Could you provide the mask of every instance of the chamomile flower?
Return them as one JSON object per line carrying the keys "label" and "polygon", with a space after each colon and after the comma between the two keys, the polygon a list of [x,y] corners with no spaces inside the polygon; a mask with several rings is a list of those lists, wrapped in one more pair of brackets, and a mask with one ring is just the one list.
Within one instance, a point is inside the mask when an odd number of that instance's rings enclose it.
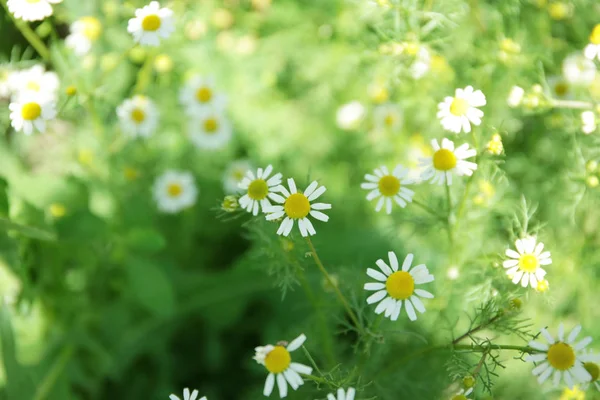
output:
{"label": "chamomile flower", "polygon": [[461,389],[461,390],[450,398],[450,400],[470,400],[468,396],[473,392],[473,388],[470,388],[466,390],[465,389]]}
{"label": "chamomile flower", "polygon": [[581,113],[582,131],[583,133],[588,134],[592,133],[592,132],[596,131],[597,127],[597,122],[595,113],[592,111],[585,111]]}
{"label": "chamomile flower", "polygon": [[225,95],[217,91],[214,80],[210,78],[203,78],[198,76],[194,76],[188,80],[180,91],[179,96],[180,103],[185,107],[187,114],[194,115],[199,112],[208,108],[218,109],[219,110],[223,109],[226,103],[226,99]]}
{"label": "chamomile flower", "polygon": [[540,352],[528,355],[525,360],[530,362],[539,363],[532,371],[533,375],[538,377],[538,382],[541,384],[547,380],[552,374],[553,385],[558,386],[562,379],[569,388],[573,388],[575,384],[580,383],[589,382],[592,377],[583,364],[597,359],[594,355],[583,353],[583,351],[592,341],[592,337],[586,337],[576,343],[574,342],[581,331],[581,325],[575,326],[566,339],[562,322],[558,328],[558,336],[555,340],[544,327],[541,331],[541,334],[547,342],[547,344],[533,340],[528,343],[530,347]]}
{"label": "chamomile flower", "polygon": [[329,217],[319,210],[324,210],[331,209],[331,204],[323,203],[311,203],[322,195],[327,189],[323,186],[319,186],[317,181],[313,181],[306,189],[303,193],[297,191],[296,184],[292,177],[288,181],[289,191],[282,185],[278,186],[275,190],[281,192],[283,196],[271,196],[271,199],[278,203],[283,204],[269,207],[266,218],[268,220],[275,220],[284,217],[277,232],[278,235],[288,236],[292,229],[296,220],[302,237],[317,234],[308,216],[324,222],[328,221]]}
{"label": "chamomile flower", "polygon": [[454,97],[447,96],[443,102],[439,103],[437,117],[439,118],[444,129],[456,133],[467,132],[471,132],[471,123],[477,126],[481,124],[481,119],[485,114],[477,108],[486,105],[486,99],[484,95],[480,90],[476,90],[470,85],[463,89],[457,88]]}
{"label": "chamomile flower", "polygon": [[54,101],[48,97],[39,95],[26,94],[19,97],[9,104],[11,125],[17,131],[21,131],[27,135],[31,135],[34,131],[38,131],[43,134],[46,129],[46,122],[56,117],[56,111]]}
{"label": "chamomile flower", "polygon": [[249,170],[252,169],[252,164],[247,160],[236,160],[231,163],[228,167],[224,174],[223,178],[223,182],[224,190],[227,194],[231,194],[240,192],[241,190],[239,186]]}
{"label": "chamomile flower", "polygon": [[447,182],[448,186],[452,184],[452,174],[454,173],[458,176],[471,176],[477,168],[477,164],[466,160],[468,158],[476,156],[476,149],[469,149],[469,145],[465,143],[455,149],[454,143],[451,140],[443,138],[440,146],[435,138],[430,142],[434,151],[433,156],[422,159],[421,166],[425,168],[421,177],[424,180],[429,180],[432,184],[437,183],[441,185]]}
{"label": "chamomile flower", "polygon": [[572,89],[571,84],[563,77],[559,75],[548,77],[548,84],[551,93],[554,98],[559,99],[567,99],[571,97]]}
{"label": "chamomile flower", "polygon": [[251,171],[247,171],[246,177],[243,178],[239,187],[246,192],[239,200],[240,206],[254,215],[258,215],[259,207],[264,212],[271,207],[270,198],[275,201],[282,202],[286,201],[282,197],[273,191],[281,184],[282,173],[277,173],[269,178],[274,169],[269,165],[264,169],[258,168],[256,175]]}
{"label": "chamomile flower", "polygon": [[375,208],[378,213],[385,205],[387,214],[391,213],[393,201],[403,208],[412,201],[414,191],[405,187],[405,186],[413,183],[412,179],[408,178],[409,171],[401,165],[397,165],[391,174],[386,166],[382,166],[374,170],[374,175],[368,174],[364,175],[367,182],[361,184],[362,189],[370,190],[366,197],[368,201],[375,199],[379,199]]}
{"label": "chamomile flower", "polygon": [[288,383],[296,391],[304,382],[300,374],[309,375],[312,373],[312,368],[300,363],[293,362],[290,353],[296,350],[302,346],[306,339],[306,335],[302,334],[288,344],[285,342],[280,342],[275,345],[260,346],[255,348],[255,353],[254,360],[265,367],[269,373],[266,380],[263,392],[264,396],[270,396],[273,390],[276,380],[279,391],[280,398],[286,398],[288,391]]}
{"label": "chamomile flower", "polygon": [[359,101],[354,101],[343,105],[338,108],[336,115],[336,120],[338,127],[344,130],[350,130],[357,129],[363,119],[365,115],[365,108]]}
{"label": "chamomile flower", "polygon": [[74,53],[81,56],[87,54],[91,49],[93,43],[98,40],[102,32],[102,25],[97,18],[90,16],[86,16],[77,20],[71,24],[70,29],[71,33],[66,37],[65,42],[66,46],[74,51]]}
{"label": "chamomile flower", "polygon": [[523,99],[523,97],[525,93],[524,89],[518,86],[513,86],[510,91],[507,99],[507,103],[509,107],[513,108],[517,107],[522,104],[521,103]]}
{"label": "chamomile flower", "polygon": [[10,83],[11,81],[11,76],[14,72],[12,68],[8,64],[0,65],[0,99],[10,97],[12,91]]}
{"label": "chamomile flower", "polygon": [[125,100],[122,104],[117,107],[117,115],[119,119],[122,130],[131,137],[149,137],[155,130],[158,123],[158,109],[152,100],[145,96],[135,95],[134,97]]}
{"label": "chamomile flower", "polygon": [[543,251],[544,245],[542,242],[536,243],[536,237],[527,237],[525,238],[516,240],[515,245],[517,251],[510,249],[506,249],[506,254],[510,259],[504,261],[502,266],[506,269],[506,273],[515,285],[521,282],[522,287],[527,287],[528,285],[532,288],[537,288],[539,282],[543,280],[547,272],[540,266],[552,264],[551,255],[549,251]]}
{"label": "chamomile flower", "polygon": [[417,318],[415,309],[420,313],[425,313],[425,308],[420,298],[434,298],[433,294],[427,291],[415,288],[415,286],[434,281],[434,276],[430,274],[425,264],[420,264],[412,268],[413,254],[408,254],[405,258],[400,271],[396,254],[390,250],[388,255],[390,266],[380,259],[375,262],[382,272],[369,268],[367,270],[367,274],[378,282],[364,284],[364,290],[376,292],[367,298],[367,304],[379,303],[375,310],[376,315],[385,312],[385,316],[394,321],[398,319],[403,303],[410,320],[414,322]]}
{"label": "chamomile flower", "polygon": [[200,149],[219,149],[225,146],[231,140],[232,134],[231,124],[222,111],[215,109],[208,109],[189,119],[188,126],[188,132],[191,140],[196,147]]}
{"label": "chamomile flower", "polygon": [[377,130],[385,130],[394,131],[401,125],[402,121],[402,113],[399,107],[393,104],[385,104],[375,107],[373,112],[374,120],[374,124]]}
{"label": "chamomile flower", "polygon": [[133,36],[135,42],[142,45],[153,46],[158,46],[161,40],[169,37],[175,29],[173,18],[173,12],[168,7],[161,8],[159,2],[153,1],[148,5],[135,11],[135,17],[129,20],[127,29]]}
{"label": "chamomile flower", "polygon": [[562,73],[567,82],[574,85],[583,86],[588,86],[593,82],[596,75],[596,68],[595,63],[579,53],[575,53],[565,58],[562,64]]}
{"label": "chamomile flower", "polygon": [[593,29],[590,35],[589,39],[590,43],[585,47],[584,52],[585,57],[592,60],[597,57],[600,61],[600,24],[597,24]]}
{"label": "chamomile flower", "polygon": [[53,98],[55,97],[60,84],[58,76],[55,72],[50,71],[46,71],[44,66],[40,65],[36,65],[24,70],[14,72],[10,77],[9,82],[13,95],[20,96],[20,95],[29,94],[39,95]]}
{"label": "chamomile flower", "polygon": [[588,386],[592,384],[600,391],[600,354],[595,354],[591,352],[585,351],[584,356],[585,360],[583,365],[585,369],[590,375],[590,379],[582,384],[582,389],[587,390]]}
{"label": "chamomile flower", "polygon": [[154,198],[158,208],[161,212],[174,214],[195,204],[198,192],[195,184],[193,174],[184,171],[168,170],[156,179],[153,189]]}
{"label": "chamomile flower", "polygon": [[52,4],[56,4],[62,2],[62,0],[8,0],[7,4],[8,10],[17,18],[26,21],[40,21],[53,14],[53,9]]}
{"label": "chamomile flower", "polygon": [[333,394],[328,394],[327,396],[327,400],[354,400],[356,391],[353,387],[349,387],[346,392],[343,388],[339,388],[337,392],[337,397]]}
{"label": "chamomile flower", "polygon": [[[190,390],[187,388],[185,388],[183,394],[183,398],[180,399],[179,397],[172,393],[169,397],[170,400],[196,400],[198,395],[198,390],[193,390],[190,394]],[[205,396],[197,400],[207,400],[207,396],[206,398]]]}

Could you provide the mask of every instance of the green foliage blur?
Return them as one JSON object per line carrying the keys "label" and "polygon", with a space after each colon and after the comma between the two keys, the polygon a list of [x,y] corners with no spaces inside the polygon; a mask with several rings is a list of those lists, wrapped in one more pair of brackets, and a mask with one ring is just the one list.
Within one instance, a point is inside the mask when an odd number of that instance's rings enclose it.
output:
{"label": "green foliage blur", "polygon": [[[539,385],[519,352],[494,352],[479,371],[480,354],[443,347],[469,330],[469,321],[509,312],[507,323],[481,331],[483,342],[523,345],[543,327],[583,325],[584,334],[594,336],[593,349],[600,350],[600,252],[598,179],[599,139],[581,132],[580,110],[556,106],[548,78],[561,75],[563,58],[584,48],[600,13],[597,0],[386,0],[174,0],[163,3],[175,12],[176,32],[157,50],[135,46],[125,27],[142,0],[65,0],[45,22],[29,24],[50,49],[50,62],[43,62],[0,7],[0,62],[21,69],[42,62],[61,77],[60,115],[45,134],[26,136],[11,130],[7,99],[0,99],[0,259],[0,400],[159,400],[190,386],[211,400],[261,399],[267,371],[252,359],[255,347],[307,334],[306,346],[326,383],[306,379],[305,385],[288,395],[289,399],[323,399],[339,387],[357,387],[357,399],[451,399],[464,377],[476,370],[475,399],[570,399],[550,384]],[[259,168],[269,164],[304,187],[315,179],[328,188],[322,200],[333,205],[328,223],[314,222],[318,234],[312,239],[319,256],[356,313],[365,331],[358,330],[319,271],[305,239],[296,230],[288,239],[276,235],[277,225],[239,210],[229,213],[221,209],[224,175],[230,163],[243,158]],[[479,168],[473,178],[457,178],[449,193],[459,211],[451,243],[444,222],[412,204],[389,215],[375,212],[359,184],[379,165],[417,167],[417,158],[430,154],[429,140],[447,138],[477,146]],[[402,258],[409,252],[437,278],[427,287],[435,296],[417,321],[379,319],[365,300],[366,269],[392,249]],[[234,140],[222,151],[194,149],[185,134],[185,117],[178,100],[178,89],[191,74],[212,76],[228,98],[227,113],[234,127]],[[535,234],[552,253],[553,263],[548,269],[549,290],[543,293],[511,283],[501,266],[505,251],[523,234]],[[475,129],[476,144],[469,135],[444,132],[436,116],[437,104],[467,84],[483,91],[488,99],[482,125]],[[195,206],[175,215],[160,214],[152,196],[153,181],[167,169],[191,170],[200,193]],[[140,88],[160,109],[159,129],[149,139],[126,139],[119,128],[114,108]],[[103,34],[89,55],[77,57],[63,45],[71,21],[92,14],[102,22]],[[445,216],[448,201],[442,186],[419,184],[414,197]],[[335,122],[339,107],[354,100],[365,105],[365,117],[346,130]],[[515,84],[541,97],[539,106],[508,107],[506,98]],[[385,102],[401,109],[402,124],[381,130],[374,111]],[[597,103],[600,98],[600,73],[592,85],[572,88],[572,99]],[[486,149],[494,134],[501,135],[504,151],[495,155]],[[428,50],[426,73],[415,74],[421,48]],[[600,399],[593,384],[580,399]],[[297,351],[293,359],[310,366],[306,353]],[[516,298],[523,302],[520,311],[510,308]],[[65,94],[68,86],[76,87],[76,96]]]}

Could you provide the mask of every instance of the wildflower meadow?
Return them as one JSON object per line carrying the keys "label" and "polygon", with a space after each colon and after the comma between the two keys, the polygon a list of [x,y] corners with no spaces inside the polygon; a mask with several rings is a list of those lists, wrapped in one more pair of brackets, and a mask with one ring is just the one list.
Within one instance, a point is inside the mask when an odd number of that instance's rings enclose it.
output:
{"label": "wildflower meadow", "polygon": [[0,400],[245,400],[285,398],[303,400],[600,400],[600,2],[591,0],[0,0],[0,241]]}

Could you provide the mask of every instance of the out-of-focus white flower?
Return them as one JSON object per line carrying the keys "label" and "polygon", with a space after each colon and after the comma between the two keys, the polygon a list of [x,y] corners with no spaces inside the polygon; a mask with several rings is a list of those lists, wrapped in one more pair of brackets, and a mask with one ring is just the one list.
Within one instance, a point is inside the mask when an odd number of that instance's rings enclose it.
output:
{"label": "out-of-focus white flower", "polygon": [[72,23],[70,28],[71,32],[65,40],[66,46],[74,51],[74,53],[81,56],[87,54],[91,49],[93,42],[97,41],[102,32],[102,25],[97,18],[91,16],[87,16],[79,19]]}
{"label": "out-of-focus white flower", "polygon": [[594,80],[596,73],[596,67],[593,61],[588,59],[580,53],[575,53],[565,58],[562,65],[562,72],[566,81],[574,85],[583,86],[589,86]]}
{"label": "out-of-focus white flower", "polygon": [[365,108],[359,101],[354,101],[343,105],[338,108],[336,116],[336,119],[338,127],[345,130],[352,130],[358,128],[365,115]]}
{"label": "out-of-focus white flower", "polygon": [[169,170],[156,179],[153,189],[154,198],[160,211],[173,214],[190,207],[195,204],[198,192],[195,184],[193,175],[189,172]]}
{"label": "out-of-focus white flower", "polygon": [[594,132],[597,128],[596,114],[592,111],[585,111],[581,113],[582,129],[583,133],[588,134]]}
{"label": "out-of-focus white flower", "polygon": [[571,84],[563,77],[559,75],[555,75],[557,76],[552,76],[548,78],[548,85],[550,89],[552,96],[556,99],[567,99],[571,97],[572,91]]}
{"label": "out-of-focus white flower", "polygon": [[600,61],[600,24],[597,24],[593,29],[591,34],[589,38],[590,42],[584,49],[584,55],[589,59],[593,60],[594,58],[598,58]]}
{"label": "out-of-focus white flower", "polygon": [[486,99],[483,93],[479,90],[474,90],[472,86],[468,86],[464,89],[456,88],[454,97],[449,96],[445,98],[443,102],[439,103],[437,116],[445,130],[457,133],[465,132],[467,133],[471,131],[471,124],[477,125],[481,125],[481,118],[485,115],[478,107],[486,106]]}
{"label": "out-of-focus white flower", "polygon": [[155,130],[158,123],[158,110],[153,102],[145,96],[137,95],[132,98],[125,100],[121,105],[117,107],[117,114],[123,131],[127,134],[133,137],[149,137]]}
{"label": "out-of-focus white flower", "polygon": [[251,163],[247,160],[236,160],[231,162],[224,174],[223,179],[224,191],[228,194],[233,194],[242,191],[239,185],[249,171],[253,168]]}
{"label": "out-of-focus white flower", "polygon": [[56,117],[56,111],[53,99],[46,96],[40,95],[26,94],[19,97],[14,101],[9,104],[11,125],[17,131],[21,131],[27,135],[31,135],[36,130],[43,134],[46,129],[46,122]]}
{"label": "out-of-focus white flower", "polygon": [[222,111],[215,109],[207,109],[188,119],[188,131],[192,142],[198,149],[220,149],[227,145],[231,139],[232,135],[232,128],[229,121]]}
{"label": "out-of-focus white flower", "polygon": [[431,58],[430,53],[425,46],[419,46],[419,48],[414,61],[410,67],[411,76],[415,79],[420,79],[426,75],[429,71],[431,67]]}
{"label": "out-of-focus white flower", "polygon": [[129,20],[127,29],[133,36],[135,42],[142,45],[153,46],[158,46],[161,40],[169,37],[175,29],[173,18],[173,12],[168,7],[161,8],[157,1],[153,1],[148,5],[135,11],[135,17]]}
{"label": "out-of-focus white flower", "polygon": [[52,4],[56,4],[62,2],[62,0],[8,0],[7,5],[10,12],[17,18],[27,21],[39,21],[45,19],[53,14],[53,9]]}
{"label": "out-of-focus white flower", "polygon": [[185,83],[184,87],[180,90],[179,99],[189,115],[194,115],[211,108],[221,110],[225,107],[226,101],[225,95],[217,91],[213,78],[203,78],[199,76],[194,76]]}
{"label": "out-of-focus white flower", "polygon": [[524,89],[518,86],[513,86],[508,96],[507,103],[510,107],[514,108],[519,106],[521,104],[525,92]]}
{"label": "out-of-focus white flower", "polygon": [[9,83],[13,96],[17,97],[23,95],[29,94],[38,96],[38,95],[55,99],[60,83],[58,76],[55,72],[50,71],[46,71],[44,66],[40,65],[35,65],[27,69],[13,72],[9,78]]}
{"label": "out-of-focus white flower", "polygon": [[397,105],[388,103],[380,105],[374,108],[373,114],[375,127],[380,130],[388,130],[393,131],[397,129],[402,123],[402,119],[403,117],[401,109]]}

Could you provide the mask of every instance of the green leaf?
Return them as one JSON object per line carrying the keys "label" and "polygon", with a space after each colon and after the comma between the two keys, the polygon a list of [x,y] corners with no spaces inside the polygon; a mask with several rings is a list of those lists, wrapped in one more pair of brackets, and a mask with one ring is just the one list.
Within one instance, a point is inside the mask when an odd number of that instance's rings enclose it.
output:
{"label": "green leaf", "polygon": [[134,298],[145,308],[149,311],[163,317],[167,317],[173,314],[175,307],[175,297],[173,288],[170,281],[160,265],[144,259],[132,259],[127,262],[126,269],[129,282],[129,289]]}
{"label": "green leaf", "polygon": [[155,253],[163,249],[166,244],[166,240],[159,231],[149,228],[134,228],[127,233],[126,240],[127,246],[132,250],[150,254]]}
{"label": "green leaf", "polygon": [[30,238],[39,239],[41,240],[52,241],[56,239],[55,234],[51,232],[35,227],[31,227],[19,224],[9,220],[5,218],[0,217],[0,229],[3,229],[7,231],[14,231],[19,233]]}

